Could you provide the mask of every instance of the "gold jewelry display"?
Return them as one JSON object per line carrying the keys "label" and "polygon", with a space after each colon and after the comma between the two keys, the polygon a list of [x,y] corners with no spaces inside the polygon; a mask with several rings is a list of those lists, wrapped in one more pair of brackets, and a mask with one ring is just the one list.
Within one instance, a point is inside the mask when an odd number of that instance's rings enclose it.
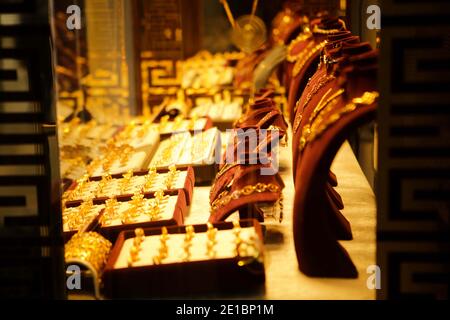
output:
{"label": "gold jewelry display", "polygon": [[81,262],[85,263],[90,266],[100,275],[105,264],[106,264],[112,244],[107,240],[97,233],[93,232],[78,232],[65,244],[65,260],[67,264]]}
{"label": "gold jewelry display", "polygon": [[136,228],[135,231],[135,236],[133,239],[133,244],[131,248],[130,249],[128,261],[128,265],[131,266],[136,262],[140,260],[140,254],[142,242],[145,240],[145,234],[143,229],[141,228]]}
{"label": "gold jewelry display", "polygon": [[117,207],[118,207],[118,203],[116,198],[112,198],[105,201],[105,209],[100,221],[100,222],[102,226],[106,226],[110,225],[112,220],[118,218]]}
{"label": "gold jewelry display", "polygon": [[178,174],[178,172],[175,165],[171,165],[170,167],[169,165],[169,171],[166,176],[164,183],[166,189],[172,189],[174,181],[176,178]]}
{"label": "gold jewelry display", "polygon": [[342,88],[337,91],[327,98],[328,94],[331,92],[332,88],[330,88],[322,97],[318,104],[314,109],[308,120],[308,122],[302,129],[301,137],[299,141],[300,150],[303,150],[307,142],[308,138],[311,133],[311,124],[313,123],[317,116],[325,107],[329,106],[334,106],[337,102],[337,98],[346,91]]}
{"label": "gold jewelry display", "polygon": [[142,214],[143,212],[143,202],[144,194],[140,192],[136,192],[132,197],[131,201],[129,201],[131,208],[130,208],[126,210],[122,213],[121,220],[123,224],[127,224],[134,223],[136,218]]}
{"label": "gold jewelry display", "polygon": [[123,174],[120,183],[120,192],[121,194],[125,194],[130,184],[130,181],[133,176],[133,172],[134,171],[130,170],[128,172]]}
{"label": "gold jewelry display", "polygon": [[191,256],[191,251],[190,249],[192,245],[192,239],[194,238],[195,234],[194,227],[191,225],[187,226],[186,225],[185,231],[186,231],[183,245],[183,249],[184,251],[182,259],[185,262],[189,261]]}
{"label": "gold jewelry display", "polygon": [[169,237],[168,236],[168,231],[166,227],[162,227],[162,232],[160,236],[160,246],[158,251],[158,255],[153,257],[153,260],[154,264],[161,264],[163,260],[167,258],[168,254],[168,250],[167,241]]}
{"label": "gold jewelry display", "polygon": [[[328,35],[337,33],[343,30],[336,29],[330,29],[328,30],[320,28],[317,24],[315,26],[314,24],[313,31],[311,32],[324,35]],[[343,26],[344,28],[342,29],[345,30],[345,24]]]}
{"label": "gold jewelry display", "polygon": [[299,57],[294,66],[292,71],[292,75],[293,77],[297,76],[302,69],[312,56],[314,56],[317,52],[321,51],[328,41],[324,40],[312,48],[310,49],[308,48],[314,44],[314,42],[310,42],[307,47],[302,51],[302,55]]}
{"label": "gold jewelry display", "polygon": [[375,91],[368,91],[363,93],[363,95],[359,97],[353,98],[351,102],[347,104],[342,108],[334,109],[332,105],[325,106],[321,108],[322,112],[318,111],[315,117],[309,125],[305,132],[302,131],[302,135],[300,142],[299,148],[301,152],[305,148],[306,144],[313,141],[322,135],[324,131],[335,123],[344,115],[349,113],[353,111],[359,107],[371,105],[377,100],[379,93]]}
{"label": "gold jewelry display", "polygon": [[151,167],[150,167],[146,176],[145,177],[145,181],[144,188],[143,186],[144,191],[149,191],[153,185],[155,181],[155,179],[158,175],[158,174],[155,167],[153,166]]}
{"label": "gold jewelry display", "polygon": [[214,249],[214,248],[217,243],[216,237],[217,233],[217,228],[213,228],[215,227],[209,222],[207,224],[207,253],[208,257],[213,258],[216,256],[216,252]]}
{"label": "gold jewelry display", "polygon": [[229,191],[223,191],[211,205],[211,209],[209,210],[213,213],[220,208],[228,204],[232,200],[236,200],[243,196],[249,196],[255,192],[259,193],[266,192],[278,193],[280,190],[279,186],[271,183],[267,184],[262,183],[258,183],[255,185],[246,185],[243,189],[235,190],[230,195]]}
{"label": "gold jewelry display", "polygon": [[76,207],[70,207],[63,210],[62,216],[64,225],[66,225],[68,229],[67,231],[76,231],[81,230],[87,225],[92,222],[99,213],[101,209],[101,206],[94,206],[92,200],[83,202],[80,206]]}
{"label": "gold jewelry display", "polygon": [[[311,100],[314,95],[323,87],[328,83],[336,78],[335,77],[334,75],[328,75],[326,74],[322,77],[321,77],[308,94],[302,107],[300,114],[300,119],[297,121],[301,122],[302,116],[302,114],[308,104]],[[299,123],[295,123],[294,126],[294,131],[296,131],[296,127],[297,129]]]}
{"label": "gold jewelry display", "polygon": [[239,249],[241,245],[242,241],[241,236],[241,227],[239,221],[235,220],[233,222],[233,227],[234,241],[236,246],[235,249],[235,254],[236,256],[240,256],[240,252]]}
{"label": "gold jewelry display", "polygon": [[257,231],[251,226],[242,227],[239,221],[232,221],[232,228],[227,228],[221,231],[211,223],[206,223],[206,228],[197,236],[193,225],[184,226],[184,233],[169,234],[167,227],[162,227],[160,234],[149,235],[145,236],[143,229],[135,229],[135,236],[124,241],[122,249],[115,264],[116,268],[123,268],[136,266],[143,267],[168,263],[189,263],[195,261],[202,261],[214,259],[236,259],[239,266],[249,264],[256,260],[261,261],[262,253],[260,249],[259,237]]}
{"label": "gold jewelry display", "polygon": [[309,31],[309,27],[308,29],[301,33],[293,40],[292,40],[287,49],[287,55],[286,60],[289,62],[295,62],[301,55],[302,51],[294,55],[292,54],[291,53],[296,45],[300,42],[305,41],[311,38],[313,34]]}

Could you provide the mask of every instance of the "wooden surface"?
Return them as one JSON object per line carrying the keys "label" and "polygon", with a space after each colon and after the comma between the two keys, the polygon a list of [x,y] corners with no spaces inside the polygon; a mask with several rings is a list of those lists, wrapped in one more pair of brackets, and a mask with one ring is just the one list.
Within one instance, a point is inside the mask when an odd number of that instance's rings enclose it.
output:
{"label": "wooden surface", "polygon": [[[311,278],[301,273],[298,268],[293,239],[292,220],[294,189],[292,180],[290,147],[284,148],[280,157],[280,163],[283,167],[281,173],[286,185],[284,192],[285,217],[282,223],[274,221],[268,221],[265,242],[266,283],[264,292],[234,296],[209,296],[204,298],[269,299],[375,299],[375,291],[367,288],[366,283],[368,275],[366,271],[367,267],[375,264],[375,231],[376,211],[374,195],[349,145],[345,143],[337,154],[332,166],[332,170],[337,176],[339,184],[336,189],[342,197],[345,205],[343,213],[352,225],[354,240],[340,242],[347,249],[359,272],[359,279],[343,279]],[[190,213],[185,222],[187,224],[205,223],[209,215],[207,200],[209,196],[209,187],[195,187]]]}

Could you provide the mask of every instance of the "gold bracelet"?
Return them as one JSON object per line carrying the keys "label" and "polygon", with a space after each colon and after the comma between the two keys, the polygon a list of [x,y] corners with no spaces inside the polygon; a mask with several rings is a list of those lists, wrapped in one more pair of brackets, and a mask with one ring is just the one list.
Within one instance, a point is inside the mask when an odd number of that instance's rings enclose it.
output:
{"label": "gold bracelet", "polygon": [[267,184],[262,183],[258,183],[255,185],[246,185],[243,189],[235,190],[230,195],[229,191],[223,191],[211,205],[211,209],[210,210],[212,214],[218,209],[228,204],[232,200],[236,200],[243,196],[249,196],[255,192],[260,193],[265,192],[269,192],[276,193],[280,191],[280,187],[276,185],[271,183]]}
{"label": "gold bracelet", "polygon": [[107,240],[97,233],[93,232],[78,232],[65,244],[65,259],[66,263],[70,263],[73,261],[83,261],[89,264],[100,274],[108,258],[109,253],[112,246],[112,243]]}

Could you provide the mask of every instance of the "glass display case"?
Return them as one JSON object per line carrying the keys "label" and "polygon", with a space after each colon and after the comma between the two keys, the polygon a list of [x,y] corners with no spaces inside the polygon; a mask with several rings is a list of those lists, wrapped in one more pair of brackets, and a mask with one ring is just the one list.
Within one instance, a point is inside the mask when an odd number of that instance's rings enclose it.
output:
{"label": "glass display case", "polygon": [[[421,158],[417,141],[400,145],[422,131],[416,122],[403,121],[419,108],[404,106],[417,97],[401,98],[398,93],[413,95],[410,88],[424,79],[416,72],[391,69],[416,58],[407,55],[391,57],[389,49],[396,51],[395,24],[389,18],[385,35],[376,27],[378,1],[356,1],[172,0],[83,0],[31,1],[0,0],[0,93],[0,242],[8,263],[0,268],[0,276],[7,284],[1,292],[13,296],[80,299],[177,298],[284,299],[368,299],[402,297],[392,263],[410,260],[395,260],[391,254],[416,251],[412,241],[403,247],[405,233],[415,231],[415,217],[442,211],[431,205],[431,190],[445,196],[446,175],[433,171],[427,188],[418,188],[427,173],[414,174],[414,160],[401,162],[404,157]],[[428,234],[442,234],[442,223],[430,221]],[[445,252],[433,243],[428,244],[439,258]],[[441,291],[424,290],[435,297],[442,297]],[[386,5],[386,10],[393,14],[396,5]],[[424,293],[406,289],[404,295]],[[424,249],[415,256],[423,259]],[[429,65],[416,62],[429,71]],[[436,258],[439,266],[446,263]]]}

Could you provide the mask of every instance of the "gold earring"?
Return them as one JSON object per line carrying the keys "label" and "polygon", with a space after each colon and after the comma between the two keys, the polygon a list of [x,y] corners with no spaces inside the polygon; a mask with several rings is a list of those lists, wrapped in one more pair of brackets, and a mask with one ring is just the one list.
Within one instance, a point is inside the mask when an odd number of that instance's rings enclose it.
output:
{"label": "gold earring", "polygon": [[207,244],[207,254],[210,258],[214,258],[216,254],[216,252],[214,249],[215,246],[217,242],[216,238],[217,230],[209,221],[207,224],[208,229],[207,232],[207,239],[208,237]]}

